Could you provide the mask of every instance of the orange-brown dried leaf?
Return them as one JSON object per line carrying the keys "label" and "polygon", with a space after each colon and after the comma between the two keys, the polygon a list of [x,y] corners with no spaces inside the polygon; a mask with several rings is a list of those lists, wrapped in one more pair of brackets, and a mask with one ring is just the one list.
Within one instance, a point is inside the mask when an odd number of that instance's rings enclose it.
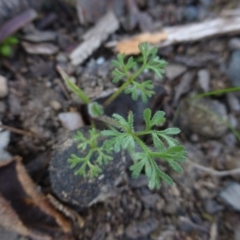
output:
{"label": "orange-brown dried leaf", "polygon": [[116,51],[120,53],[124,53],[126,55],[134,55],[139,54],[139,50],[138,48],[139,44],[146,42],[150,43],[151,44],[157,44],[167,39],[168,35],[167,34],[163,32],[158,32],[160,33],[145,33],[137,35],[134,37],[129,39],[123,40],[117,43],[116,47]]}

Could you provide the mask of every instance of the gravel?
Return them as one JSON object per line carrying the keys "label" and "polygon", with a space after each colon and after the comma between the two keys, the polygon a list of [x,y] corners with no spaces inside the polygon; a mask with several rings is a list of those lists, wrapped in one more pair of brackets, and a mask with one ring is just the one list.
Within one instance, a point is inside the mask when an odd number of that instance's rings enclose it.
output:
{"label": "gravel", "polygon": [[204,92],[208,92],[210,88],[210,74],[208,70],[206,69],[202,69],[198,71],[198,81],[199,85]]}
{"label": "gravel", "polygon": [[225,202],[232,208],[235,210],[240,211],[240,184],[236,182],[231,182],[230,184],[221,191],[219,195],[221,199]]}
{"label": "gravel", "polygon": [[233,86],[238,87],[240,86],[240,54],[240,50],[238,50],[233,52],[230,58],[229,65],[227,70],[227,74],[229,79],[231,82]]}
{"label": "gravel", "polygon": [[8,95],[8,91],[7,80],[5,77],[0,75],[0,98],[3,98],[7,96]]}

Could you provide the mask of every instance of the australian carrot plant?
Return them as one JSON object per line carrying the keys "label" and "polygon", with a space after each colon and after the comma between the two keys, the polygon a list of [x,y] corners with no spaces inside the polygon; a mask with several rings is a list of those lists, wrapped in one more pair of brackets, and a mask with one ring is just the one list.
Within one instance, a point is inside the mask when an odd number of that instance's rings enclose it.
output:
{"label": "australian carrot plant", "polygon": [[[166,161],[172,169],[178,172],[183,172],[180,163],[186,159],[186,152],[183,146],[177,140],[174,136],[180,133],[180,129],[176,128],[169,128],[159,131],[157,127],[161,125],[166,121],[164,111],[158,111],[154,113],[148,108],[143,111],[143,117],[145,124],[145,129],[141,131],[136,131],[134,127],[134,112],[129,111],[128,115],[126,119],[122,116],[116,113],[109,117],[104,115],[104,108],[122,93],[130,94],[133,100],[140,98],[145,103],[155,94],[152,80],[139,81],[139,76],[146,70],[154,72],[160,80],[164,71],[164,67],[168,64],[157,56],[157,47],[150,47],[147,43],[139,44],[140,57],[136,58],[131,57],[127,59],[124,54],[117,55],[117,59],[112,62],[114,69],[112,73],[114,83],[121,81],[121,85],[118,90],[109,97],[102,106],[96,102],[92,102],[84,92],[80,88],[70,81],[69,77],[59,67],[59,71],[65,81],[66,85],[88,106],[88,112],[91,118],[97,118],[106,124],[106,129],[102,131],[97,130],[93,125],[89,131],[89,137],[84,136],[80,130],[75,134],[74,139],[78,144],[79,149],[86,152],[86,156],[82,157],[72,154],[68,160],[70,167],[75,169],[75,174],[85,177],[97,177],[101,172],[103,167],[113,159],[113,154],[122,150],[128,151],[131,157],[133,162],[130,168],[133,177],[137,178],[142,172],[145,173],[149,181],[149,189],[159,189],[162,181],[173,185],[173,179],[167,174],[162,171],[159,165],[159,161]],[[152,140],[154,146],[148,146],[142,139],[143,136],[149,136]],[[99,146],[99,140],[103,135],[107,139]],[[91,159],[94,153],[94,160]]]}

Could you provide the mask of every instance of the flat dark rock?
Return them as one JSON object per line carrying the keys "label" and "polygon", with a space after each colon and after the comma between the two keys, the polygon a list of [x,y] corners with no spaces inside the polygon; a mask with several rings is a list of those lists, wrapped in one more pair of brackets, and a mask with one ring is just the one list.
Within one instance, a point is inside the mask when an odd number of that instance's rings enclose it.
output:
{"label": "flat dark rock", "polygon": [[[83,155],[77,147],[71,136],[58,145],[53,154],[49,169],[51,182],[54,193],[62,200],[67,203],[72,204],[81,208],[87,207],[97,198],[102,195],[106,195],[110,193],[114,188],[115,184],[124,173],[126,168],[126,162],[124,162],[124,158],[121,153],[114,154],[114,159],[106,166],[102,166],[102,173],[98,177],[94,178],[85,178],[81,176],[75,176],[74,173],[78,166],[74,169],[70,169],[70,165],[67,161],[71,154],[75,154],[79,156]],[[87,134],[89,128],[85,127],[80,130],[84,133],[82,134]]]}

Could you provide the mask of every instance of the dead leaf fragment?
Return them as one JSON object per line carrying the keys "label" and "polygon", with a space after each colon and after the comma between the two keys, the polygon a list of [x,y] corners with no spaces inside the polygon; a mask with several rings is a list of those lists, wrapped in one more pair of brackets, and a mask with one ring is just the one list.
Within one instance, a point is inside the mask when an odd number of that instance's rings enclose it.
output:
{"label": "dead leaf fragment", "polygon": [[164,32],[161,32],[157,33],[145,33],[137,35],[135,37],[125,40],[118,42],[116,48],[117,52],[122,53],[126,54],[124,55],[128,55],[135,54],[133,55],[139,54],[139,52],[138,45],[141,43],[147,42],[151,44],[157,44],[167,39],[167,34]]}
{"label": "dead leaf fragment", "polygon": [[[0,29],[0,42],[1,42],[5,39],[13,34],[26,25],[32,21],[37,17],[37,13],[36,11],[32,9],[29,9],[15,16],[4,24]],[[0,7],[1,9],[1,4]]]}
{"label": "dead leaf fragment", "polygon": [[6,229],[10,231],[11,231],[15,232],[24,236],[28,236],[35,240],[50,240],[53,238],[45,234],[40,233],[36,231],[33,231],[27,227],[23,224],[15,210],[14,210],[9,202],[0,194],[0,225]]}
{"label": "dead leaf fragment", "polygon": [[0,186],[0,225],[9,230],[16,232],[21,235],[28,236],[35,240],[50,240],[57,236],[68,236],[68,239],[72,239],[71,234],[72,229],[71,222],[51,204],[47,198],[39,189],[31,179],[22,163],[20,158],[16,156],[16,158],[0,163],[0,180],[2,184]]}

